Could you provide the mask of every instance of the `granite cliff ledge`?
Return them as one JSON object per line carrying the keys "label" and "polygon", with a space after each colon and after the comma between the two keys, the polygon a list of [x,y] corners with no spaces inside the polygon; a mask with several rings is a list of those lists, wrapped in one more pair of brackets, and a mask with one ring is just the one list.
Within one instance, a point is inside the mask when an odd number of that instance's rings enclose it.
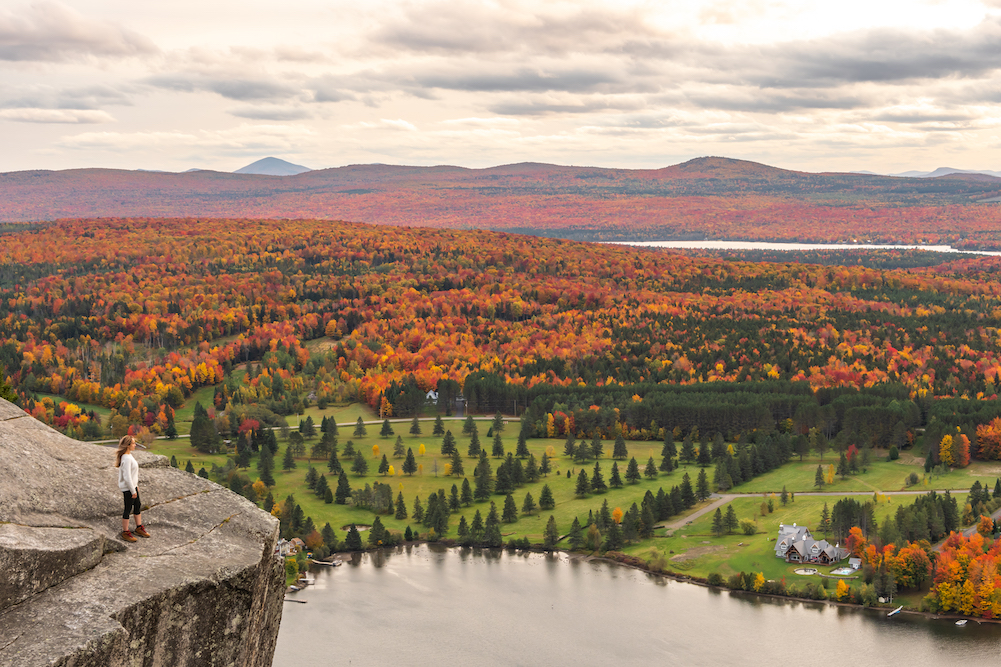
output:
{"label": "granite cliff ledge", "polygon": [[122,495],[118,491],[113,449],[70,440],[0,398],[0,667],[64,666],[69,667],[169,667],[194,665],[262,667],[271,665],[281,616],[284,579],[282,563],[272,555],[278,532],[278,521],[245,499],[212,482],[170,467],[165,458],[137,451],[144,521],[154,537],[129,545],[119,539]]}

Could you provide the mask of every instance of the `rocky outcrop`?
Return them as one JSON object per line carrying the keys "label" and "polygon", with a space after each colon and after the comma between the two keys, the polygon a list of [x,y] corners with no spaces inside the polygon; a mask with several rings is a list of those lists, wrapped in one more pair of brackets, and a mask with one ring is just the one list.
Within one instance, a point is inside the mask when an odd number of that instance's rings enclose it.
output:
{"label": "rocky outcrop", "polygon": [[278,521],[243,498],[214,483],[170,467],[165,458],[137,451],[144,522],[154,537],[129,544],[119,539],[122,498],[118,489],[113,448],[77,442],[41,424],[10,403],[0,400],[0,667],[62,666],[66,667],[224,665],[251,667],[271,665],[282,609],[284,574],[281,561],[272,555],[278,532]]}

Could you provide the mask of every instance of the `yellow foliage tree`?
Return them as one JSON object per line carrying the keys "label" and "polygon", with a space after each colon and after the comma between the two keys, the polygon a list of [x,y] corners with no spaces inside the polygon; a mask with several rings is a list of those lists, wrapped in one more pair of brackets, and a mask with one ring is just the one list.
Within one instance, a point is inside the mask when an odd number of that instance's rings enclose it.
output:
{"label": "yellow foliage tree", "polygon": [[426,452],[426,450],[425,446],[422,442],[419,446],[418,455],[420,456],[424,456]]}
{"label": "yellow foliage tree", "polygon": [[843,601],[848,597],[849,593],[849,587],[847,583],[843,580],[838,580],[836,588],[836,599],[839,601]]}
{"label": "yellow foliage tree", "polygon": [[835,473],[835,468],[832,464],[828,466],[825,477],[826,477],[826,482],[829,486],[834,483]]}
{"label": "yellow foliage tree", "polygon": [[953,453],[952,454],[953,446],[953,439],[951,435],[945,435],[940,444],[939,455],[940,461],[944,462],[951,466],[954,464]]}
{"label": "yellow foliage tree", "polygon": [[373,458],[379,458],[380,454],[380,449],[378,444],[374,444],[372,448],[372,452]]}
{"label": "yellow foliage tree", "polygon": [[450,462],[446,462],[444,465],[444,473],[443,473],[446,477],[451,475],[452,468],[452,464]]}
{"label": "yellow foliage tree", "polygon": [[394,466],[390,465],[388,469],[387,474],[390,476],[395,476],[396,472]]}
{"label": "yellow foliage tree", "polygon": [[762,572],[759,572],[754,579],[753,588],[754,592],[760,592],[764,585],[766,581],[764,576]]}
{"label": "yellow foliage tree", "polygon": [[620,507],[616,507],[612,513],[612,518],[615,523],[620,523],[622,518],[624,514],[622,509]]}

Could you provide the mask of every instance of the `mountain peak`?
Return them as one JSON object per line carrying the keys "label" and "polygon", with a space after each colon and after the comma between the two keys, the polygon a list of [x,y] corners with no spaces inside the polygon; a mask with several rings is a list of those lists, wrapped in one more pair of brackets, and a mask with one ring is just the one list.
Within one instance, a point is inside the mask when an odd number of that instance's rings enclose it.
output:
{"label": "mountain peak", "polygon": [[311,171],[310,168],[299,165],[274,157],[267,157],[256,161],[233,172],[239,174],[271,175],[280,176],[289,176]]}

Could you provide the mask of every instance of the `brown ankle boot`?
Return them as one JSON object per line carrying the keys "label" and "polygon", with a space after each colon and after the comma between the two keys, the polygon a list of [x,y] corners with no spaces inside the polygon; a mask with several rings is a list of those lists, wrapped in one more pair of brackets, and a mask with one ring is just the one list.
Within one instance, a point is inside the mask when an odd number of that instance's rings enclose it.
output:
{"label": "brown ankle boot", "polygon": [[122,539],[129,542],[137,542],[137,538],[130,531],[126,530],[121,532],[121,537]]}
{"label": "brown ankle boot", "polygon": [[134,534],[144,538],[149,538],[150,534],[145,529],[144,525],[140,525],[135,529]]}

